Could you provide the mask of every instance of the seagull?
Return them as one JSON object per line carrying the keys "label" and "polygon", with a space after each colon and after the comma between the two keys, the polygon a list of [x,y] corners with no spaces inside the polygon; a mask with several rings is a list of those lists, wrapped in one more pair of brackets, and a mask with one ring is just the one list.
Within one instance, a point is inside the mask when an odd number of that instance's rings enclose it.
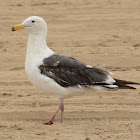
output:
{"label": "seagull", "polygon": [[97,68],[94,66],[88,65],[74,58],[60,55],[51,50],[47,45],[46,41],[47,33],[47,24],[44,19],[38,16],[31,16],[26,19],[20,24],[16,25],[12,27],[12,31],[16,31],[22,29],[24,29],[28,31],[29,37],[28,36],[27,50],[25,64],[25,69],[28,77],[31,82],[37,87],[47,92],[54,94],[58,96],[60,101],[59,106],[55,113],[54,114],[48,121],[44,122],[45,125],[52,125],[57,114],[60,111],[61,114],[60,119],[61,124],[63,120],[64,106],[64,98],[70,95],[78,94],[79,93],[81,94],[89,90],[96,89],[134,89],[136,88],[128,85],[130,84],[134,85],[132,84],[140,85],[139,83],[122,80],[117,79],[113,79],[111,76],[111,72]]}

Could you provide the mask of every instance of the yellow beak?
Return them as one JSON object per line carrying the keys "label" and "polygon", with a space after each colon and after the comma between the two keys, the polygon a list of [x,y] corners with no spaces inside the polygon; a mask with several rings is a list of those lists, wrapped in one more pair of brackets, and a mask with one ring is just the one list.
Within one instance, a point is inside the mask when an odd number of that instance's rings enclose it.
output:
{"label": "yellow beak", "polygon": [[24,28],[25,27],[27,26],[19,24],[17,26],[16,24],[13,28],[12,26],[12,31],[16,31]]}

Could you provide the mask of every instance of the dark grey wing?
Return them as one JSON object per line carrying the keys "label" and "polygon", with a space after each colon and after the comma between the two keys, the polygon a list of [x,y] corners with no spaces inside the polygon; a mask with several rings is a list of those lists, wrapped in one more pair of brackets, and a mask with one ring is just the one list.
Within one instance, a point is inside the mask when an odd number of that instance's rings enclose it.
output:
{"label": "dark grey wing", "polygon": [[71,57],[63,56],[56,54],[53,55],[49,57],[44,59],[43,62],[46,66],[51,66],[49,67],[53,66],[61,68],[63,67],[64,68],[69,68],[74,69],[72,68],[76,69],[79,68],[80,69],[84,68],[86,65],[82,62],[75,59]]}
{"label": "dark grey wing", "polygon": [[94,67],[88,67],[86,64],[82,63],[82,62],[70,57],[62,56],[55,54],[47,58],[46,57],[43,61],[44,64],[40,65],[39,68],[41,72],[41,74],[45,75],[51,78],[55,81],[60,85],[64,87],[76,86],[80,85],[82,86],[93,85],[91,86],[98,85],[105,85],[107,84],[106,81],[108,78],[108,72]]}

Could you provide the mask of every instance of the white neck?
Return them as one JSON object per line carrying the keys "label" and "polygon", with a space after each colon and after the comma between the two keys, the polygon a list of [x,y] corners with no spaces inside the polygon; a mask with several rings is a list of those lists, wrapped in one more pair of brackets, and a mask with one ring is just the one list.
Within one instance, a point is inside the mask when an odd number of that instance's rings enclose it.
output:
{"label": "white neck", "polygon": [[36,34],[38,33],[30,33],[29,36],[27,47],[27,57],[31,56],[36,57],[42,55],[45,57],[49,57],[51,55],[55,53],[47,46],[46,41],[46,34],[40,33]]}

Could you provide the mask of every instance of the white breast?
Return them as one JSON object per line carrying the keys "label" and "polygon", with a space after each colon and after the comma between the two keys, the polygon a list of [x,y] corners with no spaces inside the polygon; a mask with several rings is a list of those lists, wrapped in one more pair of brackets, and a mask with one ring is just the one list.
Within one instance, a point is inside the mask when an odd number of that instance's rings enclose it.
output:
{"label": "white breast", "polygon": [[81,91],[81,89],[73,87],[67,88],[65,88],[61,86],[52,79],[48,77],[45,75],[41,74],[39,67],[39,66],[43,64],[43,60],[48,57],[49,57],[55,53],[46,45],[46,41],[44,40],[40,40],[42,39],[41,36],[37,35],[32,35],[32,33],[29,37],[27,49],[26,60],[25,65],[25,69],[28,77],[33,84],[39,88],[47,92],[48,93],[53,93],[59,96],[63,96],[68,95],[72,93]]}
{"label": "white breast", "polygon": [[25,64],[25,69],[28,77],[31,82],[37,87],[43,90],[47,93],[51,93],[55,94],[59,96],[65,96],[73,94],[77,94],[79,92],[83,92],[83,89],[82,88],[72,87],[67,88],[63,87],[58,84],[52,79],[48,77],[47,76],[40,73],[40,69],[38,68],[42,63],[42,58],[33,58],[27,57]]}
{"label": "white breast", "polygon": [[[31,82],[36,86],[40,88],[45,91],[50,92],[52,92],[58,94],[60,93],[56,92],[58,93],[54,92],[57,90],[55,89],[54,91],[54,85],[57,89],[58,87],[61,88],[59,85],[54,82],[55,81],[46,76],[41,74],[39,67],[42,63],[43,64],[44,57],[45,58],[50,56],[47,54],[47,50],[43,50],[45,51],[41,53],[41,55],[39,54],[27,53],[26,57],[25,68],[27,75]],[[51,52],[50,55],[52,55]]]}

